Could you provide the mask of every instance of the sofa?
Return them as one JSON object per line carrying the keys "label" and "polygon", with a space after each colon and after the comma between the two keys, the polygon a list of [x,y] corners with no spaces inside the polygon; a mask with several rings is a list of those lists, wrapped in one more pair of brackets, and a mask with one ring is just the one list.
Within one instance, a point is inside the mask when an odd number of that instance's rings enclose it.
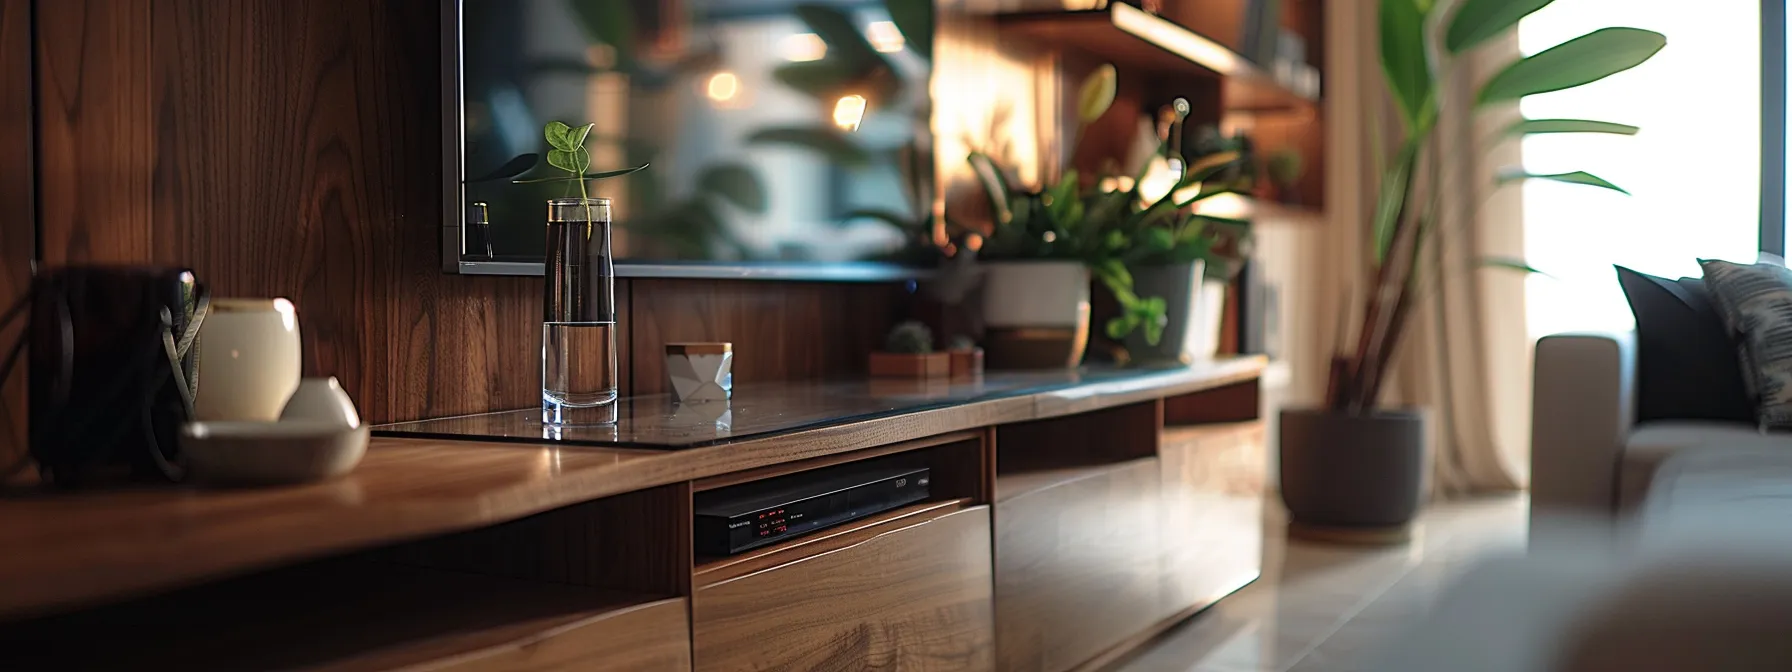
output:
{"label": "sofa", "polygon": [[1702,419],[1652,419],[1638,424],[1639,366],[1636,332],[1604,334],[1563,334],[1544,337],[1536,344],[1534,365],[1531,504],[1533,532],[1547,532],[1548,521],[1575,516],[1613,517],[1638,511],[1648,499],[1652,483],[1659,468],[1672,456],[1712,451],[1782,453],[1792,459],[1792,433],[1764,433],[1745,421]]}
{"label": "sofa", "polygon": [[1559,334],[1541,339],[1536,346],[1533,400],[1531,546],[1484,560],[1443,594],[1427,618],[1365,669],[1411,672],[1448,669],[1460,672],[1633,672],[1659,670],[1792,670],[1792,498],[1792,434],[1763,432],[1744,420],[1653,418],[1640,422],[1638,334]]}

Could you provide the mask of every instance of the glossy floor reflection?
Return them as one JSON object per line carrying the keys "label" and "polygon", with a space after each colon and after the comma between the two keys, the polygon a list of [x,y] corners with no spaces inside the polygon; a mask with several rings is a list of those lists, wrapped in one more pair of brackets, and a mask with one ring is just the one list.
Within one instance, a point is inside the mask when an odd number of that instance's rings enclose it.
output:
{"label": "glossy floor reflection", "polygon": [[1488,550],[1522,546],[1528,502],[1521,496],[1433,504],[1422,517],[1413,542],[1399,547],[1361,548],[1287,541],[1280,503],[1266,503],[1264,574],[1260,580],[1188,622],[1118,669],[1128,672],[1348,672],[1367,669],[1378,649],[1426,615],[1444,587]]}

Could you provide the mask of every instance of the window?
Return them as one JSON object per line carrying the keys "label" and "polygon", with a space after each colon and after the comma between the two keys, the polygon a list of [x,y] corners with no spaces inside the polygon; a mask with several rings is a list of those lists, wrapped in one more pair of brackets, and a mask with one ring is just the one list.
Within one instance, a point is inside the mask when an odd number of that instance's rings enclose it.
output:
{"label": "window", "polygon": [[1619,264],[1663,277],[1698,276],[1697,257],[1754,261],[1761,245],[1761,7],[1757,0],[1711,0],[1695,3],[1619,0],[1559,0],[1520,23],[1520,50],[1529,55],[1600,27],[1625,24],[1666,34],[1669,45],[1644,66],[1584,87],[1526,98],[1520,108],[1527,118],[1580,118],[1626,123],[1643,127],[1635,137],[1575,134],[1534,136],[1523,140],[1524,167],[1535,174],[1585,170],[1628,189],[1632,196],[1535,180],[1523,185],[1525,253],[1532,265],[1552,275],[1527,278],[1527,322],[1532,337],[1564,331],[1630,329],[1634,324],[1610,265]]}

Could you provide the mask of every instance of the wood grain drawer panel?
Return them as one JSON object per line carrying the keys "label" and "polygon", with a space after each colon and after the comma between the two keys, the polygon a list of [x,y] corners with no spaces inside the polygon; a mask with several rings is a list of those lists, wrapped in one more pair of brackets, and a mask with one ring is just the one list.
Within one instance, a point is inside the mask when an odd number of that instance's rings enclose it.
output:
{"label": "wood grain drawer panel", "polygon": [[870,536],[861,542],[697,589],[693,603],[694,664],[699,671],[778,670],[858,671],[863,670],[989,670],[993,664],[993,626],[990,509],[978,505]]}
{"label": "wood grain drawer panel", "polygon": [[[377,670],[398,669],[435,672],[625,672],[645,670],[674,672],[691,670],[691,643],[686,598],[674,598],[613,612],[477,652],[400,668],[388,664],[399,660],[378,656],[340,666],[329,666],[329,670]],[[404,657],[414,658],[424,651],[414,649],[403,652]],[[442,647],[453,646],[453,641],[443,641]]]}
{"label": "wood grain drawer panel", "polygon": [[1037,478],[1052,484],[999,500],[996,509],[996,550],[997,670],[1052,672],[1074,668],[1174,613],[1162,596],[1159,507],[1160,466],[1154,457],[1122,463],[1078,469],[1083,473],[1057,478]]}
{"label": "wood grain drawer panel", "polygon": [[1255,421],[1166,431],[1161,449],[1163,513],[1161,518],[1164,568],[1164,596],[1182,609],[1205,606],[1255,579],[1261,573],[1262,513],[1268,465],[1263,422]]}

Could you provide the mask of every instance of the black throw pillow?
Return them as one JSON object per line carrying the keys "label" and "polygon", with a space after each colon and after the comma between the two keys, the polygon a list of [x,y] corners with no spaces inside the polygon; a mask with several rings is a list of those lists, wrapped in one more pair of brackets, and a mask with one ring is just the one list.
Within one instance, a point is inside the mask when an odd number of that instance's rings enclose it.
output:
{"label": "black throw pillow", "polygon": [[1738,350],[1702,278],[1667,279],[1616,266],[1618,278],[1636,321],[1638,380],[1637,421],[1666,420],[1716,420],[1755,423],[1755,412],[1746,390]]}

